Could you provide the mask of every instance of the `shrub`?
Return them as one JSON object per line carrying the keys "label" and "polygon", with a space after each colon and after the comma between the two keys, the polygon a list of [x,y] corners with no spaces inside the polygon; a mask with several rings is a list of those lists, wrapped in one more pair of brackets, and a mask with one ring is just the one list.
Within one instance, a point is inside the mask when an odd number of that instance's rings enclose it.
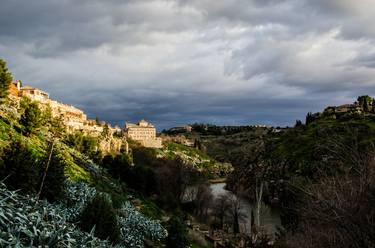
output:
{"label": "shrub", "polygon": [[111,200],[108,195],[102,194],[97,194],[93,200],[89,203],[83,211],[80,217],[80,222],[79,224],[82,229],[88,232],[94,228],[94,232],[96,237],[103,239],[108,239],[115,243],[119,242],[120,238],[120,232],[116,213],[112,206]]}
{"label": "shrub", "polygon": [[77,133],[67,135],[64,140],[65,143],[79,152],[84,154],[88,156],[94,160],[95,161],[100,161],[100,160],[102,156],[101,152],[97,149],[98,147],[98,139],[95,137],[89,136],[79,132],[75,132]]}
{"label": "shrub", "polygon": [[130,187],[138,191],[147,196],[157,193],[156,181],[155,174],[152,169],[146,166],[141,165],[131,166],[128,156],[126,154],[122,154],[114,157],[110,155],[105,156],[102,161],[102,166],[108,170],[108,171],[114,178],[119,179],[126,183]]}
{"label": "shrub", "polygon": [[151,165],[156,158],[156,155],[154,149],[141,147],[136,147],[138,148],[133,148],[133,155],[134,163],[139,166],[147,166]]}
{"label": "shrub", "polygon": [[5,182],[10,190],[15,190],[21,189],[23,193],[33,193],[37,192],[39,184],[41,171],[40,162],[33,154],[26,143],[22,141],[16,140],[18,141],[12,141],[8,147],[4,149],[3,159],[0,166],[0,175],[1,179],[6,178]]}
{"label": "shrub", "polygon": [[[33,197],[26,197],[14,192],[8,190],[3,183],[0,183],[0,207],[1,211],[0,218],[0,247],[91,247],[111,247],[109,243],[96,238],[91,234],[80,231],[75,225],[68,222],[69,212],[65,205],[52,205],[45,201],[38,201]],[[86,197],[81,197],[80,200]]]}
{"label": "shrub", "polygon": [[22,131],[23,131],[25,135],[29,135],[35,132],[41,126],[42,122],[42,114],[41,110],[40,110],[37,102],[34,102],[29,99],[25,97],[24,97],[21,102],[21,107],[23,108],[23,112],[21,116],[20,123],[22,126]]}
{"label": "shrub", "polygon": [[183,248],[188,247],[189,243],[188,239],[187,238],[187,230],[186,226],[180,218],[176,216],[174,216],[169,220],[168,225],[168,232],[169,234],[166,241],[166,247],[171,248]]}
{"label": "shrub", "polygon": [[[64,171],[65,165],[66,167],[66,162],[64,158],[64,154],[59,151],[55,149],[53,152],[50,164],[45,179],[43,188],[41,192],[41,197],[46,199],[51,202],[64,198],[64,183],[66,179]],[[48,158],[45,158],[46,162]]]}
{"label": "shrub", "polygon": [[144,247],[144,241],[146,238],[150,239],[154,241],[160,241],[167,236],[167,232],[159,222],[151,220],[144,216],[132,207],[130,203],[126,202],[119,211],[119,217],[121,236],[122,241],[121,244],[125,247]]}

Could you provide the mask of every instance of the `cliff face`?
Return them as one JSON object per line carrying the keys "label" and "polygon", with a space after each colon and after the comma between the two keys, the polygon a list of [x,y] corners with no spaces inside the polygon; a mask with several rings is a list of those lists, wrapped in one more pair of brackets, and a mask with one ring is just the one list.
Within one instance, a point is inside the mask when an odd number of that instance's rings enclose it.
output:
{"label": "cliff face", "polygon": [[118,154],[122,152],[128,152],[128,144],[125,138],[111,137],[105,137],[107,138],[103,138],[99,143],[99,148],[103,153],[104,154]]}

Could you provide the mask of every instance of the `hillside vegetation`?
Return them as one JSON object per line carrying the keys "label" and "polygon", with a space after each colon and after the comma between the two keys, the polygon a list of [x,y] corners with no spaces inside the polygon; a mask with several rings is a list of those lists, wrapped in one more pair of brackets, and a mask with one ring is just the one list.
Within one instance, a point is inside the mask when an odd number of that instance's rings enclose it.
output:
{"label": "hillside vegetation", "polygon": [[[0,238],[0,245],[4,246],[35,247],[41,246],[60,247],[109,247],[113,244],[122,247],[142,247],[146,238],[157,241],[166,238],[166,230],[156,221],[151,220],[144,216],[133,208],[127,199],[128,195],[118,182],[110,177],[88,157],[95,152],[87,146],[87,154],[83,154],[64,142],[65,133],[59,133],[51,127],[40,125],[36,120],[30,131],[24,132],[27,122],[21,123],[25,110],[12,108],[10,103],[5,103],[0,106],[0,128],[1,132],[0,143],[0,175],[3,182],[1,186],[2,195],[1,206],[0,227],[2,234]],[[101,215],[103,220],[98,223],[90,223],[82,217],[87,211],[94,212],[97,220]],[[101,229],[101,225],[109,221],[110,228]],[[35,110],[42,120],[45,113]],[[82,224],[87,223],[83,229],[76,226],[78,222]],[[113,219],[109,219],[109,211],[113,211]],[[106,236],[117,231],[117,236]],[[32,194],[32,198],[24,197],[25,194]],[[99,204],[109,203],[98,209]],[[43,120],[49,123],[54,120]],[[13,190],[20,190],[16,194]],[[99,195],[104,196],[96,200]]]}
{"label": "hillside vegetation", "polygon": [[[137,198],[137,192],[129,192],[125,183],[114,178],[103,168],[101,160],[102,152],[99,148],[99,138],[75,133],[66,133],[64,125],[57,119],[53,118],[49,110],[40,108],[37,102],[33,102],[27,98],[19,99],[2,93],[0,107],[0,247],[139,247],[143,247],[146,241],[151,242],[155,245],[165,242],[167,231],[161,223],[161,210],[154,204],[141,197]],[[2,89],[6,93],[11,77],[4,81],[4,77],[0,77]],[[1,76],[4,71],[0,71]]]}
{"label": "hillside vegetation", "polygon": [[220,156],[226,154],[221,160],[230,160],[235,169],[228,179],[227,186],[239,194],[245,195],[251,200],[256,201],[261,188],[261,197],[264,202],[280,207],[283,230],[277,243],[281,247],[373,247],[375,238],[374,210],[370,210],[374,204],[375,194],[374,177],[375,173],[374,162],[375,149],[374,145],[375,137],[375,110],[373,99],[367,96],[360,96],[355,103],[336,107],[328,107],[321,113],[307,113],[305,125],[300,121],[296,121],[296,125],[292,128],[278,129],[256,129],[229,135],[211,136],[201,136],[209,154]]}

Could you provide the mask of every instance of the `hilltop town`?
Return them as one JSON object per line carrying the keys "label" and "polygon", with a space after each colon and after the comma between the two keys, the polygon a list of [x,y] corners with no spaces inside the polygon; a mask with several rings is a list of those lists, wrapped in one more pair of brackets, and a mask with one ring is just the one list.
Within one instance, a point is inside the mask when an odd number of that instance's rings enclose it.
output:
{"label": "hilltop town", "polygon": [[67,132],[73,133],[79,131],[87,135],[98,137],[105,131],[107,140],[109,140],[113,143],[113,136],[122,137],[121,142],[114,142],[117,144],[108,144],[105,139],[100,145],[103,150],[111,150],[111,146],[115,146],[115,150],[120,150],[122,145],[125,147],[125,151],[129,151],[127,139],[130,139],[140,143],[142,146],[152,148],[162,148],[162,139],[156,136],[156,129],[154,125],[143,120],[136,124],[126,123],[126,125],[123,129],[118,126],[112,127],[109,123],[101,122],[92,119],[88,119],[86,114],[81,110],[71,105],[59,102],[50,98],[49,93],[37,88],[29,86],[23,86],[20,80],[12,81],[9,90],[9,97],[18,103],[23,96],[39,103],[39,106],[43,109],[50,108],[54,118],[59,118],[65,126]]}

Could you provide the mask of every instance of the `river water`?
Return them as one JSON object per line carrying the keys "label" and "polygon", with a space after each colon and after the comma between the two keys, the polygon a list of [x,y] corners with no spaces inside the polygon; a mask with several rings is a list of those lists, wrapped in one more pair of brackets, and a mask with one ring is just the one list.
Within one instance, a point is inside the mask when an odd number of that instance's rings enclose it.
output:
{"label": "river water", "polygon": [[[260,218],[260,222],[263,229],[273,238],[277,230],[277,226],[281,226],[280,216],[279,212],[277,208],[272,208],[262,203]],[[246,199],[240,197],[240,211],[244,217],[240,219],[240,227],[241,231],[249,233],[250,228],[251,224],[251,211],[253,210],[255,215],[256,209],[255,204],[251,203]],[[232,192],[225,189],[225,183],[217,183],[215,184],[211,184],[210,187],[212,191],[214,198],[218,197],[219,195],[224,194],[231,196],[236,197]]]}

